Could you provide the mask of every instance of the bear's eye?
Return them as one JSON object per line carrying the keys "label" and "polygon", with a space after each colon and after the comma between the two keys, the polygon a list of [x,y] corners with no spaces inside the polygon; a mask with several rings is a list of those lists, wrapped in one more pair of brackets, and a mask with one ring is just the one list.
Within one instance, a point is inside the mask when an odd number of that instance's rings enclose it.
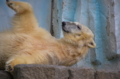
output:
{"label": "bear's eye", "polygon": [[76,34],[77,36],[81,36],[81,34]]}
{"label": "bear's eye", "polygon": [[93,45],[93,42],[88,43],[91,45]]}
{"label": "bear's eye", "polygon": [[9,5],[13,5],[13,3],[9,3]]}

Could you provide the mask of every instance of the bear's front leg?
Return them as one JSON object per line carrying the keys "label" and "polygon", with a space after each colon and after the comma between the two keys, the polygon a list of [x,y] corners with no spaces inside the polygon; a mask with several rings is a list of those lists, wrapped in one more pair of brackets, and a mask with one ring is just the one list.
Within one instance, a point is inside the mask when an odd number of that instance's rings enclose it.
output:
{"label": "bear's front leg", "polygon": [[24,55],[21,55],[15,56],[11,58],[7,61],[5,66],[5,70],[12,73],[14,69],[14,65],[15,66],[19,64],[33,64],[34,62],[33,63],[33,58],[31,58],[31,56],[23,54]]}

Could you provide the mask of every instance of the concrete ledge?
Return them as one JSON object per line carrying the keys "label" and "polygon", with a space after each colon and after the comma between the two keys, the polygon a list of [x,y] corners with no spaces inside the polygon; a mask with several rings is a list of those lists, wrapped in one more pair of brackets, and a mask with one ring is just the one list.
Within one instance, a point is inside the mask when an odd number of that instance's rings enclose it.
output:
{"label": "concrete ledge", "polygon": [[97,70],[96,75],[96,79],[120,79],[120,76],[119,71],[107,70]]}
{"label": "concrete ledge", "polygon": [[11,75],[9,75],[11,74],[3,70],[0,70],[0,79],[13,79]]}
{"label": "concrete ledge", "polygon": [[[31,64],[29,65],[19,65],[15,66],[14,75],[13,74],[14,79],[120,79],[120,71],[114,70],[104,70],[100,69],[96,71],[95,70],[91,68],[87,68],[73,67],[56,66],[50,65],[43,65]],[[2,70],[0,70],[0,79],[13,79],[11,75],[9,73]]]}
{"label": "concrete ledge", "polygon": [[94,77],[95,73],[95,70],[91,68],[80,68],[78,67],[74,68],[70,67],[69,70],[69,79],[95,79],[95,75]]}
{"label": "concrete ledge", "polygon": [[30,65],[17,65],[15,68],[14,75],[14,79],[68,79],[69,76],[67,68],[62,66],[58,66],[46,65],[37,65],[33,64],[35,65],[32,64]]}

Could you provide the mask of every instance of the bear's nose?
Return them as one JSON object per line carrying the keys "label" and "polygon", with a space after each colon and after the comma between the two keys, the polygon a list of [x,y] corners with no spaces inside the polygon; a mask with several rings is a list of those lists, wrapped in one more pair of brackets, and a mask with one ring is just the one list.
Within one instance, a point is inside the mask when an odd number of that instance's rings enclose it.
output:
{"label": "bear's nose", "polygon": [[6,2],[9,2],[11,0],[6,0]]}
{"label": "bear's nose", "polygon": [[63,26],[67,25],[66,24],[63,20],[62,25]]}

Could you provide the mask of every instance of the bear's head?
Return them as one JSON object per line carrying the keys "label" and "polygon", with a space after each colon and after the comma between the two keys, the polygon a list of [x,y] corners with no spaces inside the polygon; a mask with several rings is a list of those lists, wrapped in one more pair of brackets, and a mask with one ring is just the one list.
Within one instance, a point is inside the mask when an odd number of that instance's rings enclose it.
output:
{"label": "bear's head", "polygon": [[17,13],[22,13],[29,12],[33,12],[32,7],[29,3],[25,2],[20,2],[16,1],[6,0],[6,4]]}
{"label": "bear's head", "polygon": [[76,45],[81,46],[86,46],[90,48],[95,48],[96,46],[95,42],[94,41],[94,35],[90,29],[84,25],[81,24],[77,22],[62,22],[62,28],[64,35],[65,40]]}

